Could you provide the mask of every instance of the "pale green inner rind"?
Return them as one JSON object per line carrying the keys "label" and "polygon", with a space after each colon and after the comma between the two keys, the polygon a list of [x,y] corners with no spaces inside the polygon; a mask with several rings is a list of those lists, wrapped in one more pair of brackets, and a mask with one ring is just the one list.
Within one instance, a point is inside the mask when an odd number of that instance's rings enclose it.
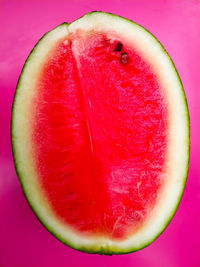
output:
{"label": "pale green inner rind", "polygon": [[[173,216],[177,208],[184,190],[188,169],[190,136],[189,127],[189,115],[184,91],[180,79],[173,63],[169,56],[160,43],[146,30],[133,22],[114,15],[101,12],[93,12],[87,14],[83,17],[69,25],[63,24],[45,35],[40,41],[34,49],[27,60],[22,72],[17,88],[13,104],[11,129],[13,154],[17,173],[26,196],[30,205],[44,226],[54,235],[64,243],[76,249],[87,252],[105,254],[118,254],[127,253],[138,250],[148,245],[155,240],[166,227]],[[167,158],[167,171],[165,175],[167,182],[159,201],[152,214],[145,224],[137,233],[125,240],[121,241],[115,241],[102,237],[87,237],[78,233],[68,226],[59,221],[49,206],[47,201],[38,183],[36,169],[35,171],[31,145],[29,123],[30,104],[36,90],[36,82],[45,59],[53,48],[56,42],[76,32],[77,29],[82,31],[93,30],[103,32],[115,32],[131,45],[131,42],[142,53],[146,60],[153,63],[153,67],[165,89],[165,96],[168,101],[169,115],[169,146]]]}

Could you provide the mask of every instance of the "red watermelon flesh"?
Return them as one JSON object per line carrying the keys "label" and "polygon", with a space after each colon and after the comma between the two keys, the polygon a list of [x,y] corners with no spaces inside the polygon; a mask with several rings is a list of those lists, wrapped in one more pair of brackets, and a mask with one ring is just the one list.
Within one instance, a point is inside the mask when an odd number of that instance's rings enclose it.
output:
{"label": "red watermelon flesh", "polygon": [[52,208],[60,219],[75,230],[87,235],[94,234],[115,239],[124,239],[139,228],[144,223],[155,204],[164,181],[167,135],[167,105],[164,99],[163,90],[151,66],[143,56],[131,45],[110,33],[81,33],[59,42],[50,54],[45,64],[38,82],[35,97],[32,103],[32,118],[31,122],[34,157],[39,180]]}

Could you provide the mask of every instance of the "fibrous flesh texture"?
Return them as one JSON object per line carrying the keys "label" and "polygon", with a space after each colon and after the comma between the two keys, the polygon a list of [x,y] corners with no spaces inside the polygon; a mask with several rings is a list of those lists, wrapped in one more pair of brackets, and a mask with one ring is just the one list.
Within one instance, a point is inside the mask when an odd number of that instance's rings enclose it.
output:
{"label": "fibrous flesh texture", "polygon": [[32,103],[32,116],[31,123],[34,159],[39,181],[52,209],[61,220],[75,230],[86,235],[99,235],[114,239],[123,239],[136,231],[147,219],[157,200],[165,180],[165,162],[167,147],[168,114],[167,105],[161,84],[150,64],[133,45],[125,42],[118,35],[102,32],[80,32],[58,41],[46,60],[37,83],[36,93]]}

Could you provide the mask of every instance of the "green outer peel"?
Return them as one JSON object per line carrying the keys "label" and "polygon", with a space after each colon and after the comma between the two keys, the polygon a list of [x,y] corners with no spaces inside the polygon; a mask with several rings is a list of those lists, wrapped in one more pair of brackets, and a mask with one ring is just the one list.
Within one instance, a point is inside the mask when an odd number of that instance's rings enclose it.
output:
{"label": "green outer peel", "polygon": [[[27,59],[24,65],[20,76],[17,85],[13,101],[12,111],[11,118],[11,140],[13,157],[16,171],[18,177],[24,194],[31,208],[37,217],[46,229],[53,235],[63,243],[74,249],[85,252],[90,253],[94,253],[110,255],[115,254],[124,254],[133,252],[144,248],[151,244],[165,229],[170,222],[174,215],[177,209],[182,197],[184,190],[187,178],[189,162],[190,144],[190,121],[187,102],[182,83],[179,76],[175,66],[172,60],[162,45],[149,31],[145,29],[141,26],[129,20],[122,17],[117,16],[113,14],[93,11],[89,13],[82,17],[88,17],[94,14],[107,14],[112,20],[112,17],[120,19],[130,23],[135,26],[146,31],[154,39],[159,43],[160,47],[165,55],[170,59],[171,66],[175,72],[181,88],[182,96],[184,99],[184,109],[186,113],[185,118],[186,118],[187,134],[187,163],[185,167],[185,174],[182,180],[182,185],[181,192],[174,207],[173,212],[166,222],[162,229],[155,235],[153,239],[149,240],[146,240],[138,247],[134,245],[127,248],[121,248],[113,246],[99,246],[98,244],[91,246],[81,246],[80,244],[76,245],[68,241],[46,222],[42,218],[42,216],[38,210],[31,201],[31,199],[25,189],[24,182],[23,173],[20,173],[19,168],[17,161],[17,157],[16,146],[14,136],[14,125],[18,118],[17,115],[15,105],[16,107],[16,101],[21,84],[21,81],[28,63],[32,58],[38,45],[54,30],[64,25],[68,25],[67,23],[63,23],[51,31],[47,32],[38,42],[34,47]],[[81,18],[77,20],[78,22]]]}

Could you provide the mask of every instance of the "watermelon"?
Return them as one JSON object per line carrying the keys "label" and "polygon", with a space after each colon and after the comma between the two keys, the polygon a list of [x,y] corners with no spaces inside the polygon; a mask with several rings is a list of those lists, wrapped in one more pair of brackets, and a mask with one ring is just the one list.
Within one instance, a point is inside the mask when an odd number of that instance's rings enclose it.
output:
{"label": "watermelon", "polygon": [[31,52],[25,64],[19,79],[13,103],[11,133],[13,155],[16,169],[23,191],[31,207],[46,229],[61,241],[71,247],[84,252],[104,254],[120,254],[140,250],[154,241],[164,230],[173,216],[181,199],[186,181],[189,157],[189,116],[186,99],[181,81],[172,60],[158,40],[147,30],[131,21],[112,14],[100,12],[91,12],[70,24],[64,23],[44,35]]}

